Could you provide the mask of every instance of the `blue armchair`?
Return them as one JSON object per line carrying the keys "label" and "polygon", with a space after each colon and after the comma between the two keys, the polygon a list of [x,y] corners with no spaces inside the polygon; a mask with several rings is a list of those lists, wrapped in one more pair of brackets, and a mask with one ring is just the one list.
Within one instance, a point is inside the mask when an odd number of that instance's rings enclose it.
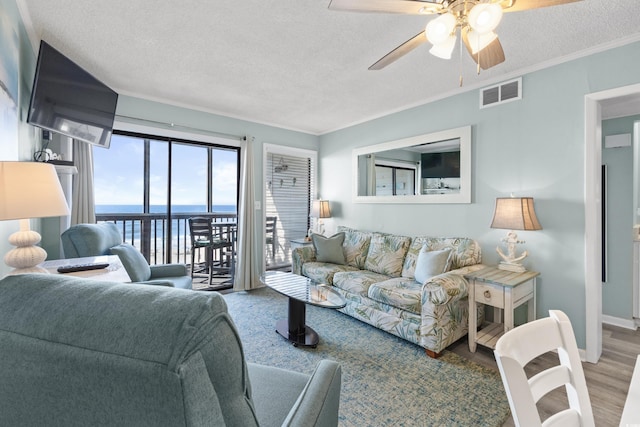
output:
{"label": "blue armchair", "polygon": [[88,257],[113,254],[118,256],[132,281],[136,283],[158,285],[188,289],[192,289],[192,280],[185,264],[169,264],[149,265],[145,258],[135,247],[123,242],[120,232],[114,223],[101,223],[99,224],[77,224],[62,233],[61,238],[65,257],[70,258]]}
{"label": "blue armchair", "polygon": [[302,426],[337,427],[342,370],[337,362],[322,360],[311,375],[245,362],[241,340],[221,294],[151,286],[136,286],[57,275],[28,274],[8,276],[0,281],[0,409],[0,424],[11,426],[201,426]]}

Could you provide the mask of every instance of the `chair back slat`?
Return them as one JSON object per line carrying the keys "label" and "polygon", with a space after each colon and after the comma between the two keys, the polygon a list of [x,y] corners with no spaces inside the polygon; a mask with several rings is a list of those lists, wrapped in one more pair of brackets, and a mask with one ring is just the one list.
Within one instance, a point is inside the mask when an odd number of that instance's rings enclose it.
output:
{"label": "chair back slat", "polygon": [[[549,310],[550,317],[533,321],[510,330],[499,339],[494,352],[510,405],[513,418],[516,426],[578,426],[589,427],[594,426],[594,419],[586,382],[572,326],[569,319],[564,312],[557,310]],[[542,422],[535,403],[543,396],[562,385],[565,386],[569,407],[559,412]],[[532,359],[556,349],[558,353],[559,364],[528,378],[524,368]]]}

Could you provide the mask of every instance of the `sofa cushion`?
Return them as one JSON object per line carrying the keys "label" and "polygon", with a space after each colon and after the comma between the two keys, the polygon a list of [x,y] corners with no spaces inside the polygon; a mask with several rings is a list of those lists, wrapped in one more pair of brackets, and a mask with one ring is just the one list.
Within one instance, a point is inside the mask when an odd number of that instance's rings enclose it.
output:
{"label": "sofa cushion", "polygon": [[381,274],[366,270],[358,270],[354,271],[336,272],[333,277],[333,285],[338,288],[342,289],[346,291],[364,296],[367,296],[369,288],[372,284],[388,280],[390,277]]}
{"label": "sofa cushion", "polygon": [[417,314],[421,314],[421,305],[422,285],[414,280],[400,277],[372,284],[369,288],[368,293],[368,297],[376,301],[387,304],[400,309],[409,311]]}
{"label": "sofa cushion", "polygon": [[338,232],[345,232],[345,239],[343,245],[347,265],[353,266],[359,269],[364,269],[364,267],[369,248],[370,243],[373,233],[371,232],[360,231],[343,226],[338,226]]}
{"label": "sofa cushion", "polygon": [[402,271],[404,259],[411,242],[409,237],[375,233],[372,237],[365,263],[365,269],[378,273],[393,277],[399,277]]}
{"label": "sofa cushion", "polygon": [[151,276],[151,270],[149,264],[141,253],[133,246],[127,243],[123,243],[111,248],[111,253],[119,257],[132,282],[140,282],[148,280]]}
{"label": "sofa cushion", "polygon": [[343,244],[345,237],[344,233],[340,232],[330,237],[326,237],[319,234],[312,234],[312,240],[316,255],[316,260],[319,262],[323,262],[344,265],[345,263],[345,258],[343,250]]}
{"label": "sofa cushion", "polygon": [[429,250],[425,244],[419,253],[416,264],[415,273],[415,281],[422,284],[426,282],[432,277],[444,273],[449,270],[451,259],[451,249],[435,250]]}
{"label": "sofa cushion", "polygon": [[425,237],[414,237],[412,241],[404,261],[402,272],[402,277],[411,278],[415,278],[415,269],[418,255],[423,246],[427,246],[429,250],[440,250],[448,248],[452,249],[450,269],[456,269],[481,263],[481,250],[480,246],[475,240],[466,238],[447,238]]}
{"label": "sofa cushion", "polygon": [[351,271],[358,271],[358,269],[350,266],[319,262],[307,262],[302,265],[301,274],[316,282],[326,284],[333,284],[334,274],[338,272]]}

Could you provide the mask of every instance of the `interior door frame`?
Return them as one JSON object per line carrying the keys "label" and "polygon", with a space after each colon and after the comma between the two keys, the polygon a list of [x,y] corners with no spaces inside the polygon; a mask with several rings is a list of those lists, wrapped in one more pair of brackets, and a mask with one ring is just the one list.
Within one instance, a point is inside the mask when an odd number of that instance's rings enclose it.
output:
{"label": "interior door frame", "polygon": [[640,95],[640,84],[636,84],[593,93],[585,95],[585,166],[584,170],[585,186],[585,257],[584,261],[585,289],[585,304],[586,346],[584,358],[588,362],[597,363],[602,353],[602,202],[602,112],[601,101],[632,95]]}

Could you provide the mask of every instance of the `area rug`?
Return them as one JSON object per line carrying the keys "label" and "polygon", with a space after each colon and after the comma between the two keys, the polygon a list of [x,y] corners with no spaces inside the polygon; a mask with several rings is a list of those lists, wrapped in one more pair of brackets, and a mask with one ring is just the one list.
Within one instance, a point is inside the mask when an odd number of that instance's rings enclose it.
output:
{"label": "area rug", "polygon": [[321,338],[317,348],[295,347],[275,332],[275,321],[287,315],[287,298],[267,288],[245,292],[240,292],[223,295],[241,337],[246,359],[252,362],[289,369],[310,374],[320,359],[331,359],[339,362],[342,367],[342,387],[340,404],[339,425],[346,427],[383,426],[501,426],[509,415],[508,401],[498,372],[485,368],[446,350],[439,359],[428,358],[422,348],[356,320],[335,310],[307,306],[307,324],[314,328]]}

